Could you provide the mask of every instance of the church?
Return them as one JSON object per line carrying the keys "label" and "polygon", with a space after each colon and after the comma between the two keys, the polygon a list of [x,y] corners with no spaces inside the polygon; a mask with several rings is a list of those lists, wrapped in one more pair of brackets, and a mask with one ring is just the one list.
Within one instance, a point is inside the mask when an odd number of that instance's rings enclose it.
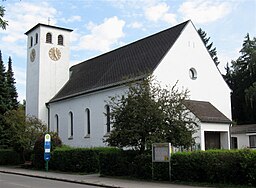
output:
{"label": "church", "polygon": [[25,33],[27,37],[27,69],[26,92],[26,115],[35,116],[47,124],[49,130],[57,132],[64,144],[79,147],[88,147],[107,146],[102,140],[107,137],[112,129],[109,115],[111,110],[106,102],[110,96],[121,95],[127,88],[127,83],[132,81],[136,82],[144,78],[150,73],[164,85],[173,85],[177,82],[179,88],[189,89],[190,99],[185,105],[196,119],[199,126],[195,136],[198,148],[204,150],[212,148],[230,149],[231,106],[230,97],[230,89],[216,66],[192,22],[188,20],[173,27],[121,47],[70,67],[69,63],[70,53],[70,37],[71,29],[53,26],[39,23]]}

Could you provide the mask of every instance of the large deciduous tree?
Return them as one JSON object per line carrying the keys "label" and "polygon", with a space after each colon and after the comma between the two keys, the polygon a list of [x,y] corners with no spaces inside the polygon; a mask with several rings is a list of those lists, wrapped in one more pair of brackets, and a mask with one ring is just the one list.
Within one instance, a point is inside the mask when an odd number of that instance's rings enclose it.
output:
{"label": "large deciduous tree", "polygon": [[195,123],[190,119],[183,103],[188,98],[188,92],[186,91],[179,92],[175,87],[162,89],[158,83],[150,77],[138,83],[130,85],[128,90],[124,95],[111,97],[108,103],[111,109],[112,128],[113,128],[109,136],[105,141],[111,146],[115,146],[121,148],[127,147],[139,150],[142,152],[146,149],[151,147],[151,144],[157,142],[170,142],[175,146],[183,146],[187,148],[193,145],[194,141],[192,135],[195,130]]}
{"label": "large deciduous tree", "polygon": [[214,62],[217,67],[219,63],[220,63],[218,59],[217,54],[216,47],[213,48],[213,43],[212,41],[209,45],[210,37],[207,37],[207,33],[200,28],[198,30],[198,34],[199,34],[206,47]]}
{"label": "large deciduous tree", "polygon": [[251,39],[248,33],[245,37],[242,47],[240,51],[241,55],[238,59],[231,62],[231,68],[227,64],[226,71],[226,75],[224,75],[225,80],[229,85],[232,90],[231,98],[232,106],[232,115],[233,119],[239,124],[256,123],[256,38]]}

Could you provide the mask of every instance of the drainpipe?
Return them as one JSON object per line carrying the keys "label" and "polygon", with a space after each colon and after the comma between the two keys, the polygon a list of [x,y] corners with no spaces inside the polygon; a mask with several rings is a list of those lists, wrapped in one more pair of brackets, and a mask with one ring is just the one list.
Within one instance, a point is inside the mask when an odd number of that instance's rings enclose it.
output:
{"label": "drainpipe", "polygon": [[46,105],[48,112],[48,127],[47,128],[49,133],[50,131],[50,107],[49,103],[46,103]]}

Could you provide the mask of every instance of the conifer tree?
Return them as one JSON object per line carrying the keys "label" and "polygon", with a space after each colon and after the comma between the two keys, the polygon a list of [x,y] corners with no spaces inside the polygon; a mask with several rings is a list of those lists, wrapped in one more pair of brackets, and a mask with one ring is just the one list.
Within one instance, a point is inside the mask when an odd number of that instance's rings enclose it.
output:
{"label": "conifer tree", "polygon": [[5,30],[7,25],[8,25],[8,21],[4,20],[3,18],[5,14],[5,10],[3,6],[0,6],[0,27]]}
{"label": "conifer tree", "polygon": [[213,42],[212,42],[209,44],[208,44],[210,40],[210,37],[207,38],[207,35],[205,31],[204,31],[200,28],[199,30],[198,28],[198,33],[203,41],[206,47],[214,62],[217,67],[220,62],[219,63],[217,55],[216,46],[215,48],[211,48],[213,47]]}
{"label": "conifer tree", "polygon": [[12,68],[12,60],[10,56],[9,58],[8,65],[8,69],[6,73],[6,82],[7,86],[8,102],[8,109],[10,110],[17,109],[18,107],[18,103],[17,99],[18,95],[16,90],[15,83],[14,74]]}
{"label": "conifer tree", "polygon": [[6,79],[6,75],[4,63],[2,59],[2,54],[0,50],[0,115],[3,115],[7,110],[7,92]]}

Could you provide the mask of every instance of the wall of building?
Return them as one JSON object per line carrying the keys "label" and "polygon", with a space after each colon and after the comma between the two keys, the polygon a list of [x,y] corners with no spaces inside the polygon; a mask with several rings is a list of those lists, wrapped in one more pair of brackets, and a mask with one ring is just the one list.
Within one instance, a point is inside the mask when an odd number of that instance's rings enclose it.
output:
{"label": "wall of building", "polygon": [[[50,103],[50,130],[56,131],[56,115],[58,115],[59,129],[59,135],[62,139],[63,143],[72,146],[81,147],[85,147],[106,146],[103,140],[107,134],[106,117],[106,109],[105,107],[110,96],[121,95],[125,91],[126,87],[119,87],[115,88],[109,89],[103,91],[99,91],[92,94],[88,94],[58,102]],[[69,138],[68,127],[70,119],[69,112],[72,112],[74,117],[74,132],[72,140]],[[87,107],[90,111],[90,123],[91,131],[90,135],[87,135],[86,118],[86,111]]]}
{"label": "wall of building", "polygon": [[[166,55],[155,71],[154,74],[157,80],[161,81],[163,85],[168,85],[173,86],[178,80],[177,86],[181,89],[187,89],[190,91],[189,95],[192,100],[208,101],[221,111],[226,116],[231,119],[231,109],[230,94],[230,90],[214,63],[192,23],[190,22],[185,28],[177,40]],[[193,67],[197,73],[197,79],[190,79],[189,71]]]}
{"label": "wall of building", "polygon": [[249,146],[249,136],[244,133],[240,134],[231,134],[231,137],[237,137],[237,143],[238,149],[248,148]]}

